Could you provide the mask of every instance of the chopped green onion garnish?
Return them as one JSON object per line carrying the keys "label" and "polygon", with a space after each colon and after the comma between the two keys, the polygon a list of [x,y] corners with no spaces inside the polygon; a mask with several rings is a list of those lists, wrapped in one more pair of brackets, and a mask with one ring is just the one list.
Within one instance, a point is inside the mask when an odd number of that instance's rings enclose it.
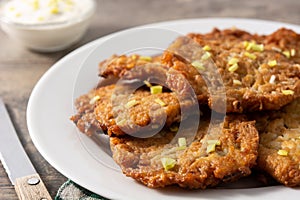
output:
{"label": "chopped green onion garnish", "polygon": [[256,59],[256,55],[252,54],[248,52],[245,52],[244,55],[249,58],[255,60]]}
{"label": "chopped green onion garnish", "polygon": [[165,102],[158,98],[154,100],[155,102],[159,104],[159,105],[163,107],[167,105]]}
{"label": "chopped green onion garnish", "polygon": [[246,46],[245,46],[247,51],[251,50],[252,47],[254,43],[252,42],[248,42]]}
{"label": "chopped green onion garnish", "polygon": [[294,93],[294,91],[292,90],[282,90],[282,93],[285,95],[293,95]]}
{"label": "chopped green onion garnish", "polygon": [[146,86],[148,87],[152,87],[151,83],[149,81],[145,80],[143,81]]}
{"label": "chopped green onion garnish", "polygon": [[205,68],[200,61],[193,61],[191,64],[192,66],[200,70],[205,70]]}
{"label": "chopped green onion garnish", "polygon": [[209,153],[216,151],[215,150],[216,145],[214,144],[209,144],[207,147],[206,152]]}
{"label": "chopped green onion garnish", "polygon": [[283,156],[287,156],[288,154],[289,153],[285,150],[281,150],[283,149],[279,150],[278,150],[277,154]]}
{"label": "chopped green onion garnish", "polygon": [[239,61],[239,59],[237,58],[231,58],[228,62],[229,65],[233,65],[238,63]]}
{"label": "chopped green onion garnish", "polygon": [[295,49],[291,49],[290,54],[292,57],[296,55],[296,53]]}
{"label": "chopped green onion garnish", "polygon": [[135,60],[137,59],[137,55],[133,54],[135,55],[131,55],[131,57],[134,61]]}
{"label": "chopped green onion garnish", "polygon": [[233,82],[234,85],[242,85],[241,81],[234,79]]}
{"label": "chopped green onion garnish", "polygon": [[148,56],[140,56],[139,59],[141,60],[148,61],[148,62],[152,61],[152,57]]}
{"label": "chopped green onion garnish", "polygon": [[211,47],[207,45],[206,44],[203,48],[203,50],[208,51],[212,50],[211,49]]}
{"label": "chopped green onion garnish", "polygon": [[92,104],[96,103],[100,98],[100,96],[96,95],[98,96],[95,96],[91,99],[89,103]]}
{"label": "chopped green onion garnish", "polygon": [[214,152],[216,147],[216,146],[221,144],[219,140],[207,140],[208,145],[206,151],[208,153]]}
{"label": "chopped green onion garnish", "polygon": [[253,41],[253,42],[244,41],[244,46],[248,52],[249,50],[258,51],[260,52],[264,50],[264,45],[262,44],[255,44],[257,43]]}
{"label": "chopped green onion garnish", "polygon": [[132,101],[127,102],[126,107],[127,109],[132,107],[138,104],[139,103],[135,100],[130,100]]}
{"label": "chopped green onion garnish", "polygon": [[270,60],[272,61],[268,61],[268,65],[272,67],[276,66],[277,65],[277,61],[275,60]]}
{"label": "chopped green onion garnish", "polygon": [[162,93],[162,91],[163,87],[158,85],[156,86],[151,86],[150,88],[151,94],[157,94]]}
{"label": "chopped green onion garnish", "polygon": [[187,146],[186,139],[187,138],[182,137],[177,139],[179,140],[178,141],[179,147],[186,147]]}
{"label": "chopped green onion garnish", "polygon": [[260,52],[264,51],[264,45],[262,44],[253,44],[251,48],[252,50]]}
{"label": "chopped green onion garnish", "polygon": [[287,58],[291,58],[289,57],[291,56],[289,51],[284,51],[282,52]]}
{"label": "chopped green onion garnish", "polygon": [[174,167],[176,164],[176,160],[175,160],[171,158],[161,158],[161,161],[163,166],[166,171],[170,170],[170,169],[174,168]]}
{"label": "chopped green onion garnish", "polygon": [[236,71],[239,67],[237,63],[233,65],[228,68],[228,71],[232,72]]}
{"label": "chopped green onion garnish", "polygon": [[208,52],[206,52],[202,55],[201,60],[203,60],[204,61],[210,58],[211,56],[212,55]]}
{"label": "chopped green onion garnish", "polygon": [[249,42],[248,41],[244,41],[243,44],[245,48],[247,48],[249,44]]}

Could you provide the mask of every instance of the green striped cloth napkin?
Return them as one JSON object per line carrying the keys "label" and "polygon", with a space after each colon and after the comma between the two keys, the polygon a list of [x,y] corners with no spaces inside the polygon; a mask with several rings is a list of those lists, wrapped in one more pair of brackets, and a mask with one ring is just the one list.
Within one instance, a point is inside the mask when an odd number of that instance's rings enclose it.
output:
{"label": "green striped cloth napkin", "polygon": [[110,200],[94,193],[82,187],[70,180],[69,180],[63,184],[58,191],[57,196],[56,194],[55,200]]}

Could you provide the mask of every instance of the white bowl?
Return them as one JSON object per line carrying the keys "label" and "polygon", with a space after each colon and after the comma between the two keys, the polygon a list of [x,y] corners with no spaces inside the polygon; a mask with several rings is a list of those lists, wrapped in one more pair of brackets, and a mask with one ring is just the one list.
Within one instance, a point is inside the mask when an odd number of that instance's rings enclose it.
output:
{"label": "white bowl", "polygon": [[6,32],[11,38],[16,40],[22,45],[30,49],[42,52],[52,52],[62,50],[66,48],[79,41],[82,37],[86,31],[89,26],[92,17],[95,11],[96,6],[96,2],[93,0],[92,3],[93,4],[91,9],[87,11],[84,15],[78,16],[79,17],[68,21],[36,24],[31,24],[19,23],[13,22],[8,20],[3,17],[1,19],[1,26],[4,32]]}

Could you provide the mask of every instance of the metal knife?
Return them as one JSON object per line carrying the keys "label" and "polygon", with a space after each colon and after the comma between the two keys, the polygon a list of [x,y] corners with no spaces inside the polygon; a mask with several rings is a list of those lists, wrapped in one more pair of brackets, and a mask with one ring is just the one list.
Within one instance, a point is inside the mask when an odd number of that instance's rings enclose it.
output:
{"label": "metal knife", "polygon": [[6,171],[11,182],[15,187],[16,192],[20,200],[51,200],[51,197],[48,192],[44,184],[32,164],[21,144],[11,121],[8,113],[1,98],[0,101],[0,159]]}

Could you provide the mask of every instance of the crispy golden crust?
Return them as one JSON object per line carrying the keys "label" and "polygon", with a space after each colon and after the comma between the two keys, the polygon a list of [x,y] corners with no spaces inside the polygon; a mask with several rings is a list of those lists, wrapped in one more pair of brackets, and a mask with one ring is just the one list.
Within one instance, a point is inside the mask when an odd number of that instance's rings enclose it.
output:
{"label": "crispy golden crust", "polygon": [[[109,59],[99,65],[100,71],[100,75],[106,77],[108,76],[121,77],[134,67],[142,65],[146,62],[160,62],[160,64],[176,71],[183,75],[193,89],[198,98],[200,104],[209,104],[211,108],[219,112],[223,111],[223,104],[226,104],[226,112],[249,112],[261,110],[277,110],[300,96],[300,51],[298,48],[300,45],[300,35],[290,30],[282,28],[269,35],[258,35],[235,29],[220,30],[214,29],[211,33],[203,34],[190,33],[185,37],[180,37],[171,44],[161,57],[157,57],[151,61],[139,61],[139,56],[135,55],[133,60],[131,56],[113,56],[113,59]],[[201,60],[200,58],[205,52],[201,48],[208,45],[209,49],[210,57],[217,67],[216,70],[209,68],[201,74],[190,64],[196,60]],[[190,88],[169,70],[166,70],[166,84],[172,91],[190,92]],[[207,85],[211,85],[209,90],[216,91],[220,88],[220,84],[224,84],[226,91],[226,103],[223,96],[212,98],[211,92],[207,89]],[[249,43],[255,43],[264,47],[262,51],[254,50],[245,46],[245,40]],[[233,58],[237,59],[238,70],[231,72],[229,70],[230,66],[229,61]],[[220,80],[212,75],[208,70],[217,71],[221,75]],[[284,94],[284,90],[291,90],[294,94]],[[275,66],[269,66],[270,61],[276,61]],[[203,65],[208,65],[209,58]],[[208,83],[203,76],[207,76]],[[198,49],[194,44],[199,44]]]}
{"label": "crispy golden crust", "polygon": [[[114,89],[114,85],[103,87],[102,86],[101,90],[94,89],[92,90],[88,93],[77,98],[75,102],[75,105],[77,112],[75,115],[70,118],[76,125],[79,130],[83,133],[90,136],[95,133],[100,133],[104,131],[107,131],[107,127],[102,124],[96,119],[96,115],[94,113],[95,108],[97,104],[95,103],[97,102],[91,102],[91,101],[94,97],[99,95],[101,92],[101,98],[104,99],[109,99],[111,94],[109,93]],[[105,117],[108,118],[109,113],[109,111]]]}
{"label": "crispy golden crust", "polygon": [[[102,130],[110,135],[120,135],[137,133],[140,131],[144,131],[150,129],[158,129],[163,127],[161,126],[169,126],[175,122],[180,122],[181,118],[181,108],[186,108],[188,109],[193,102],[189,100],[179,103],[175,94],[170,92],[165,92],[158,94],[151,94],[148,87],[148,90],[141,89],[137,90],[127,99],[122,90],[116,91],[115,85],[108,85],[110,86],[101,87],[93,90],[89,93],[78,98],[76,104],[78,114],[71,118],[75,123],[81,132],[91,135],[94,132]],[[95,97],[97,97],[97,101],[91,104],[90,102]],[[157,101],[158,99],[166,105],[160,105]],[[114,93],[114,99],[112,97]]]}
{"label": "crispy golden crust", "polygon": [[[234,181],[241,177],[249,175],[251,173],[250,169],[255,163],[257,157],[258,139],[258,135],[253,122],[246,121],[243,116],[227,116],[223,126],[218,122],[214,122],[211,132],[207,133],[209,121],[201,119],[200,126],[195,138],[188,145],[184,150],[178,150],[178,145],[176,143],[170,143],[176,133],[169,132],[163,133],[155,137],[144,139],[129,137],[111,137],[110,140],[114,160],[119,164],[124,174],[133,178],[152,188],[162,187],[176,184],[182,187],[193,188],[201,188],[212,187],[222,182]],[[163,168],[161,161],[162,157],[168,157],[176,160],[176,165],[171,169],[167,171]],[[207,153],[208,140],[220,140],[220,145],[216,147],[214,152]],[[186,130],[188,134],[190,130]],[[187,141],[191,141],[188,137]]]}
{"label": "crispy golden crust", "polygon": [[[196,70],[185,70],[193,67],[190,63],[194,60],[199,60],[193,48],[190,48],[195,44],[188,38],[191,38],[203,47],[208,45],[211,50],[208,50],[221,76],[226,89],[227,105],[226,112],[244,112],[262,110],[277,110],[300,96],[300,78],[299,51],[297,48],[300,43],[300,36],[290,30],[282,29],[268,36],[250,35],[249,33],[239,30],[225,30],[221,31],[216,29],[208,34],[190,34],[186,37],[178,38],[169,48],[162,57],[162,63],[177,70],[182,72],[195,90],[195,94],[200,94],[199,99],[202,103],[204,98],[208,97],[208,101],[211,108],[217,111],[221,111],[223,107],[219,107],[218,103],[223,99],[212,99],[207,90],[203,89],[199,91],[199,86],[203,86],[203,79]],[[258,44],[264,44],[264,49],[260,51],[245,48],[245,40],[249,43],[254,41]],[[237,59],[238,69],[232,72],[229,70],[231,65],[228,62],[233,58]],[[219,84],[214,85],[219,80],[213,80],[212,90],[216,90]],[[276,60],[275,66],[270,66],[268,62]],[[284,90],[291,90],[293,94],[284,94]],[[290,56],[288,57],[282,52],[289,51]],[[184,61],[182,57],[188,58]],[[181,59],[177,59],[180,55]]]}
{"label": "crispy golden crust", "polygon": [[[281,111],[265,113],[264,114],[260,113],[254,114],[254,118],[257,122],[257,128],[260,133],[260,140],[258,161],[258,167],[268,173],[272,176],[279,182],[287,186],[300,186],[300,114],[300,99],[297,99],[290,104],[284,107]],[[279,150],[283,150],[288,155],[279,155],[278,152]]]}
{"label": "crispy golden crust", "polygon": [[123,76],[125,72],[137,66],[142,66],[146,64],[158,62],[160,61],[160,57],[159,56],[153,57],[146,57],[134,54],[134,55],[129,56],[123,55],[120,56],[114,55],[107,59],[99,63],[99,75],[103,77],[109,78],[110,77],[119,77]]}

